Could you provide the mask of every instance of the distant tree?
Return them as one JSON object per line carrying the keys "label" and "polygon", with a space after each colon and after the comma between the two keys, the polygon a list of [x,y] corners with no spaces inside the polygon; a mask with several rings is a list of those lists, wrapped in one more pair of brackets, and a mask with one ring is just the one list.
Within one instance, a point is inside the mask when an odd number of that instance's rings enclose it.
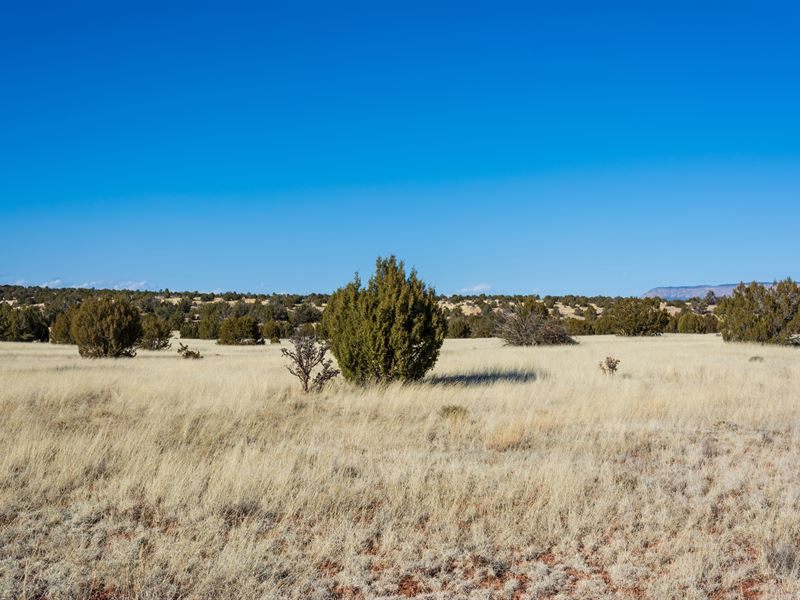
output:
{"label": "distant tree", "polygon": [[596,329],[602,329],[603,333],[608,332],[623,336],[652,336],[661,335],[665,330],[669,322],[669,315],[666,310],[660,309],[660,300],[656,298],[621,298],[616,301],[604,311],[603,315],[597,321]]}
{"label": "distant tree", "polygon": [[302,325],[308,323],[315,323],[320,321],[322,313],[316,308],[310,304],[306,303],[303,303],[296,307],[290,316],[291,322],[295,325]]}
{"label": "distant tree", "polygon": [[748,285],[741,283],[734,291],[733,295],[722,299],[717,306],[716,311],[721,320],[719,328],[725,341],[750,342],[777,344],[800,344],[800,287],[790,278],[768,287],[754,282]]}
{"label": "distant tree", "polygon": [[225,320],[220,327],[217,343],[223,345],[232,345],[255,344],[261,339],[260,333],[257,321],[252,316],[241,316],[243,317],[232,316]]}
{"label": "distant tree", "polygon": [[41,311],[31,306],[24,306],[20,308],[14,308],[3,302],[0,306],[0,341],[25,342],[31,342],[35,341],[46,342],[50,337],[46,320]]}
{"label": "distant tree", "polygon": [[278,321],[271,320],[264,323],[261,330],[262,337],[266,340],[268,340],[272,343],[279,343],[281,336],[281,327]]}
{"label": "distant tree", "polygon": [[138,311],[126,297],[122,296],[103,295],[85,300],[72,318],[71,333],[81,356],[90,358],[107,357],[135,357],[135,347],[141,337],[142,331],[140,315]]}
{"label": "distant tree", "polygon": [[469,323],[463,316],[459,316],[448,319],[447,333],[447,337],[452,338],[469,338],[471,335],[471,331]]}
{"label": "distant tree", "polygon": [[160,318],[154,314],[144,314],[141,319],[142,325],[142,335],[138,345],[139,348],[156,351],[170,348],[171,328],[169,322]]}
{"label": "distant tree", "polygon": [[358,277],[332,295],[322,317],[322,327],[330,342],[330,347],[346,379],[357,383],[419,380],[435,365],[445,335],[446,323],[434,290],[426,285],[413,270],[407,276],[403,263],[392,256],[387,259],[377,258],[376,271],[365,288]]}
{"label": "distant tree", "polygon": [[57,314],[50,329],[50,339],[51,343],[62,344],[74,344],[71,331],[72,321],[74,316],[77,311],[77,307],[73,307]]}
{"label": "distant tree", "polygon": [[571,336],[578,335],[593,335],[595,332],[593,321],[587,319],[567,318],[562,321],[562,323],[566,333]]}
{"label": "distant tree", "polygon": [[201,339],[218,339],[223,320],[231,314],[231,308],[227,303],[219,302],[213,302],[202,307],[200,313],[200,320],[198,326],[198,334]]}
{"label": "distant tree", "polygon": [[199,333],[199,327],[198,323],[191,320],[187,320],[180,324],[179,331],[180,337],[183,339],[201,339]]}

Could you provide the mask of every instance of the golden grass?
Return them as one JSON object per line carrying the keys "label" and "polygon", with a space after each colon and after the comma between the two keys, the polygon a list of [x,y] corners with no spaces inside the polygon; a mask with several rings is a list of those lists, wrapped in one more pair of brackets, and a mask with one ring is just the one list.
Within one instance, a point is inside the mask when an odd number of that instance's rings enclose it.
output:
{"label": "golden grass", "polygon": [[[338,381],[319,397],[300,394],[275,346],[235,348],[197,342],[206,359],[183,361],[174,352],[142,353],[133,360],[81,360],[73,347],[0,343],[0,598],[309,598],[418,596],[436,598],[788,598],[800,596],[800,459],[799,453],[800,351],[723,343],[715,336],[665,336],[658,339],[582,338],[578,347],[507,349],[495,340],[447,340],[432,380],[411,386],[354,388]],[[596,364],[608,354],[622,360],[617,376],[603,376]]]}

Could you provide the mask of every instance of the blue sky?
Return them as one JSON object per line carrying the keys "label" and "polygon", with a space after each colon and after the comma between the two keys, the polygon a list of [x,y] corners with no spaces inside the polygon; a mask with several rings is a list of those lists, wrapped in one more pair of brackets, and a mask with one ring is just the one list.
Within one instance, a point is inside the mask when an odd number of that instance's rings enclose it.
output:
{"label": "blue sky", "polygon": [[0,204],[3,236],[0,282],[265,292],[329,291],[348,281],[356,270],[367,276],[377,255],[397,254],[442,292],[639,294],[654,286],[730,282],[799,276],[800,236],[800,9],[796,3],[740,2],[461,2],[153,3],[2,3],[0,10]]}

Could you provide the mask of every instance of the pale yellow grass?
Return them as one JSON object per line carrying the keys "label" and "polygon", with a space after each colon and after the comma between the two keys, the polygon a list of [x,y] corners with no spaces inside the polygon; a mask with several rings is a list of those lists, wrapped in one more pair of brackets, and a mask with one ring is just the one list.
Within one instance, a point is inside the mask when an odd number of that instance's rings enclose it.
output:
{"label": "pale yellow grass", "polygon": [[[72,346],[0,343],[0,598],[308,598],[417,596],[435,598],[775,598],[800,596],[795,554],[800,534],[800,453],[798,449],[800,394],[800,351],[726,344],[714,336],[666,336],[656,339],[582,338],[575,347],[513,349],[492,340],[447,340],[432,381],[415,385],[360,389],[338,382],[320,396],[303,396],[285,369],[278,346],[231,348],[198,341],[205,360],[181,360],[174,352],[142,353],[133,360],[81,360]],[[596,364],[609,354],[622,360],[617,376],[603,376]]]}

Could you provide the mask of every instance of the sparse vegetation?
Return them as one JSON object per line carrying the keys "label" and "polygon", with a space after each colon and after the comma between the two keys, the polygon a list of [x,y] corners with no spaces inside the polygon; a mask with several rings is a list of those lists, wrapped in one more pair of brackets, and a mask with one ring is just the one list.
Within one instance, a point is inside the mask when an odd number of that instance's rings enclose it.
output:
{"label": "sparse vegetation", "polygon": [[[795,497],[800,369],[794,348],[725,343],[715,336],[676,335],[654,339],[590,337],[571,347],[519,349],[495,340],[446,340],[432,377],[407,385],[326,387],[324,403],[309,401],[276,348],[235,348],[200,339],[191,345],[206,356],[199,370],[170,352],[124,361],[81,362],[72,347],[49,344],[0,344],[0,381],[0,435],[0,596],[7,598],[251,598],[398,597],[403,589],[430,596],[640,598],[791,598],[800,596],[795,547],[800,513]],[[633,379],[585,377],[605,354],[622,358]],[[547,378],[480,378],[479,374],[532,365]],[[754,353],[766,358],[761,364],[746,362]]]}
{"label": "sparse vegetation", "polygon": [[434,290],[426,286],[413,269],[407,277],[403,263],[391,257],[376,261],[376,271],[365,288],[358,277],[347,286],[336,291],[331,297],[322,319],[323,330],[330,342],[330,347],[345,378],[356,383],[420,380],[434,365],[445,336],[446,320],[437,302]]}

